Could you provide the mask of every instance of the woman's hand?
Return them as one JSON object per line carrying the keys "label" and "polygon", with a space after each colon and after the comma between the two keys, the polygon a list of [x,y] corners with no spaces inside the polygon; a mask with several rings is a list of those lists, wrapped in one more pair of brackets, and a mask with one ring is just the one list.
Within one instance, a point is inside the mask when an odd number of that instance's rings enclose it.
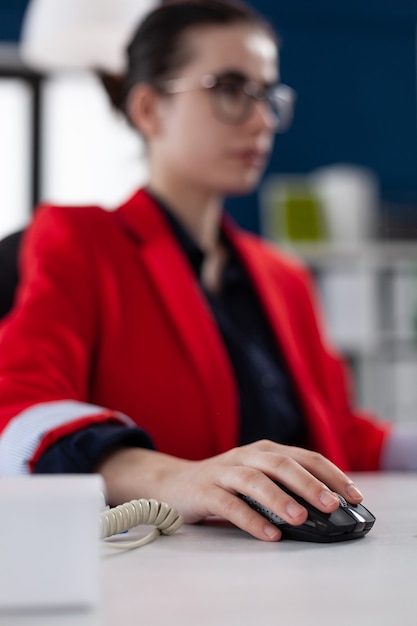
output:
{"label": "woman's hand", "polygon": [[286,446],[264,440],[233,449],[220,455],[200,461],[190,461],[139,448],[124,448],[113,452],[96,468],[103,476],[106,484],[108,501],[113,505],[136,498],[154,498],[176,508],[188,523],[197,522],[211,515],[221,516],[255,537],[266,541],[277,541],[281,536],[281,532],[246,504],[237,494],[244,494],[258,501],[291,524],[302,524],[308,516],[306,510],[272,481],[280,482],[322,511],[329,513],[339,507],[339,500],[333,491],[340,494],[351,503],[359,503],[363,497],[349,478],[333,464],[321,455],[301,448]]}

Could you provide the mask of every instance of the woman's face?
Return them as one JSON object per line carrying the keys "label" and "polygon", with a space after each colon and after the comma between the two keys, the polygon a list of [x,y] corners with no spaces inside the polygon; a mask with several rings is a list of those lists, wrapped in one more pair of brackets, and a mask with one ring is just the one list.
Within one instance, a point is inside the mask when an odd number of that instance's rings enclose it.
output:
{"label": "woman's face", "polygon": [[[246,78],[261,87],[275,84],[278,78],[276,45],[266,33],[260,29],[246,25],[235,25],[224,27],[206,27],[191,32],[186,39],[194,54],[193,60],[180,71],[178,76],[181,80],[169,84],[175,93],[159,97],[157,101],[159,123],[157,132],[148,139],[151,172],[160,172],[174,178],[177,186],[183,184],[211,193],[227,194],[244,193],[251,191],[256,185],[265,168],[272,147],[275,119],[267,103],[250,99],[250,109],[246,118],[235,123],[228,123],[219,113],[228,113],[228,89],[235,91],[235,83],[242,84]],[[201,78],[208,75],[219,77],[223,85],[222,95],[199,85]]]}

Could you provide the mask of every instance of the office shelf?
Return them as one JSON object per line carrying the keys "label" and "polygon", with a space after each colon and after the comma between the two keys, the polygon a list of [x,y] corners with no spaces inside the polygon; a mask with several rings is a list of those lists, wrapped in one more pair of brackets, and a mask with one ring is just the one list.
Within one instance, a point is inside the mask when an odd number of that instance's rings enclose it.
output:
{"label": "office shelf", "polygon": [[417,421],[417,244],[409,241],[376,241],[348,245],[329,243],[293,245],[280,245],[307,264],[315,278],[328,333],[332,341],[352,366],[360,405],[377,413],[383,419],[405,422]]}

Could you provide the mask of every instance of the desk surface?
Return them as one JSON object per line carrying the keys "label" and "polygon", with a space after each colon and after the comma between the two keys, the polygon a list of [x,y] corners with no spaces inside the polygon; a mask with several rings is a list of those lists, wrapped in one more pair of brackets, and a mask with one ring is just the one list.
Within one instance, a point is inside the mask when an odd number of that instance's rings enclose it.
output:
{"label": "desk surface", "polygon": [[115,624],[154,626],[254,626],[279,623],[285,626],[394,626],[417,626],[417,475],[393,474],[358,474],[354,478],[366,496],[364,503],[378,518],[373,529],[365,538],[337,544],[318,544],[288,541],[271,544],[258,541],[236,528],[214,521],[203,525],[182,527],[173,537],[161,537],[153,543],[135,551],[119,552],[103,544],[101,566],[103,599],[100,610],[93,614],[49,616],[10,616],[0,618],[0,625],[15,626],[109,626]]}

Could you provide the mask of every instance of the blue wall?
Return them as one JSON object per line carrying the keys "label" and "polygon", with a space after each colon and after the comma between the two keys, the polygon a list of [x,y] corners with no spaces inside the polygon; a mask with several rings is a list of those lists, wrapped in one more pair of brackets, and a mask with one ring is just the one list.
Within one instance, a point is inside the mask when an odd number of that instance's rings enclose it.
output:
{"label": "blue wall", "polygon": [[19,36],[21,23],[23,14],[29,0],[0,0],[0,41],[16,41]]}
{"label": "blue wall", "polygon": [[[256,7],[271,19],[280,35],[282,42],[281,61],[282,79],[296,89],[298,98],[295,120],[292,129],[284,136],[278,136],[269,172],[308,172],[315,168],[337,162],[349,162],[370,167],[378,174],[381,183],[383,223],[388,226],[386,234],[406,234],[412,221],[412,232],[417,233],[417,152],[416,49],[417,3],[413,0],[352,0],[342,3],[331,0],[277,0],[257,0]],[[232,200],[229,205],[233,214],[248,227],[256,230],[258,226],[257,212],[254,208],[256,197]]]}
{"label": "blue wall", "polygon": [[[336,162],[348,162],[368,166],[380,177],[384,211],[406,221],[417,221],[417,130],[416,45],[417,1],[411,0],[350,0],[344,3],[327,0],[255,0],[251,3],[272,21],[282,40],[282,79],[296,89],[298,98],[295,121],[288,134],[278,137],[268,172],[308,172],[317,167]],[[28,0],[0,0],[0,40],[17,40],[19,33],[21,17]],[[254,195],[248,198],[232,199],[227,206],[242,224],[254,230],[258,229],[257,199]]]}

